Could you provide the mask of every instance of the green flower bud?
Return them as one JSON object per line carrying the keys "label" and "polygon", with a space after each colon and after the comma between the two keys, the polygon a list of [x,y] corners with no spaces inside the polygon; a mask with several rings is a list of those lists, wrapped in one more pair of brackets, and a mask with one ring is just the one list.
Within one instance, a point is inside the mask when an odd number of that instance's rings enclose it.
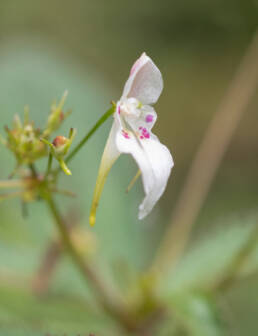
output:
{"label": "green flower bud", "polygon": [[66,98],[68,94],[68,91],[65,91],[58,105],[57,106],[55,102],[51,107],[51,111],[49,117],[48,116],[47,126],[44,132],[43,131],[43,136],[44,138],[48,138],[50,134],[51,134],[58,129],[63,121],[70,115],[71,111],[69,111],[65,113],[63,112],[63,108]]}
{"label": "green flower bud", "polygon": [[13,125],[13,129],[9,129],[6,125],[5,130],[7,134],[7,138],[1,141],[7,148],[13,152],[16,158],[18,166],[25,164],[30,164],[42,157],[47,155],[47,151],[45,146],[40,140],[40,130],[35,128],[33,123],[27,121],[23,124],[17,114],[14,119]]}
{"label": "green flower bud", "polygon": [[66,165],[64,160],[64,156],[67,154],[76,133],[75,129],[70,129],[69,137],[67,138],[63,136],[58,136],[54,139],[52,143],[45,139],[41,140],[50,147],[51,153],[56,159],[59,162],[60,166],[65,173],[67,175],[71,175],[71,171],[69,169]]}

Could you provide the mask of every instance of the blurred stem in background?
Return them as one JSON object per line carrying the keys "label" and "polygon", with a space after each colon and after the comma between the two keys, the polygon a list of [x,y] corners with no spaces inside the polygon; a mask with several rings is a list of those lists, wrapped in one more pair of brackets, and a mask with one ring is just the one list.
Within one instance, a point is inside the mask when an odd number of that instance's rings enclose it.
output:
{"label": "blurred stem in background", "polygon": [[0,201],[3,201],[9,199],[15,198],[21,196],[22,196],[23,192],[21,191],[16,191],[18,192],[5,193],[0,195]]}
{"label": "blurred stem in background", "polygon": [[93,268],[85,261],[80,253],[77,249],[72,240],[67,227],[63,219],[60,214],[54,201],[50,195],[46,200],[50,211],[54,219],[59,232],[62,239],[62,243],[64,247],[80,271],[87,284],[90,284],[95,293],[98,300],[101,305],[110,315],[114,317],[120,322],[122,326],[129,330],[133,327],[132,322],[127,313],[122,302],[116,293],[112,292],[102,281],[101,278]]}
{"label": "blurred stem in background", "polygon": [[[60,235],[63,247],[64,247],[78,268],[83,277],[90,285],[94,291],[99,302],[104,309],[112,316],[116,318],[125,329],[130,330],[133,328],[133,322],[127,312],[123,302],[117,293],[112,292],[102,280],[102,278],[91,265],[84,260],[83,257],[77,249],[72,240],[68,227],[60,214],[51,194],[47,196],[45,199],[48,205],[50,211],[54,219]],[[68,163],[79,151],[86,143],[89,139],[97,130],[115,111],[115,104],[112,103],[112,107],[104,113],[92,128],[83,138],[66,159]],[[49,156],[49,159],[45,176],[46,179],[50,173],[52,162],[52,156]],[[59,166],[53,173],[57,175],[61,170]],[[32,165],[31,167],[32,175],[37,173]]]}
{"label": "blurred stem in background", "polygon": [[177,203],[173,212],[171,220],[152,265],[153,270],[164,271],[175,267],[182,254],[189,239],[191,231],[201,209],[213,181],[234,133],[239,124],[248,104],[254,93],[258,83],[258,32],[256,32],[252,41],[249,46],[236,74],[220,106],[214,116],[205,134],[194,159]]}
{"label": "blurred stem in background", "polygon": [[5,188],[15,188],[20,187],[22,188],[26,186],[26,182],[25,182],[22,180],[3,180],[1,181],[0,182],[0,189]]}
{"label": "blurred stem in background", "polygon": [[53,156],[51,152],[50,151],[48,160],[47,169],[45,175],[45,179],[47,178],[51,171],[52,164],[53,160]]}

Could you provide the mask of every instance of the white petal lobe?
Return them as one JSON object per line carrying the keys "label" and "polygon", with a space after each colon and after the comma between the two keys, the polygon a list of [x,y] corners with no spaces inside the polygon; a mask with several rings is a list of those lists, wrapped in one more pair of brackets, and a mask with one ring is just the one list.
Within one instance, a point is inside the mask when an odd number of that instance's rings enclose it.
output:
{"label": "white petal lobe", "polygon": [[137,138],[131,135],[130,139],[125,139],[119,132],[116,141],[118,150],[122,153],[128,153],[132,155],[140,169],[141,170],[143,183],[145,193],[145,197],[139,208],[139,219],[142,219],[149,214],[152,209],[163,193],[165,189],[173,164],[173,160],[169,150],[156,139],[145,139],[141,141]]}

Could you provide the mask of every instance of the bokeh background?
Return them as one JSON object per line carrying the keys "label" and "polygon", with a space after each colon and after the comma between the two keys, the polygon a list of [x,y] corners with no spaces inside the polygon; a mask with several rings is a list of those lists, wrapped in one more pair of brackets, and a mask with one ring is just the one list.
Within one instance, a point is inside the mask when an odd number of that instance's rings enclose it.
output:
{"label": "bokeh background", "polygon": [[[92,230],[88,225],[89,210],[99,163],[112,120],[106,123],[70,165],[73,177],[62,177],[60,185],[78,193],[76,200],[59,197],[57,202],[64,212],[76,212],[82,230],[90,240],[99,265],[123,290],[125,273],[134,273],[145,268],[150,263],[164,231],[170,220],[173,208],[197,148],[212,117],[216,111],[257,28],[258,16],[258,0],[167,1],[143,0],[120,1],[116,0],[36,1],[0,0],[0,127],[10,124],[15,113],[22,115],[24,105],[29,104],[31,118],[41,127],[45,125],[51,102],[60,98],[66,88],[70,92],[65,106],[74,110],[60,132],[67,135],[70,126],[78,129],[77,142],[109,107],[109,101],[119,99],[131,66],[143,51],[150,55],[162,72],[164,79],[164,91],[156,107],[159,117],[154,131],[170,149],[176,162],[165,194],[151,215],[141,223],[137,219],[137,207],[144,193],[139,182],[128,195],[124,191],[137,169],[131,158],[122,156],[112,170],[105,187],[98,214],[96,227]],[[27,218],[23,218],[19,199],[0,203],[0,335],[14,335],[77,334],[116,335],[117,331],[113,321],[99,312],[92,297],[68,259],[61,257],[50,279],[48,295],[40,299],[32,293],[31,284],[50,241],[57,237],[45,204],[38,203],[29,205]],[[197,221],[185,256],[173,278],[168,281],[172,291],[183,290],[202,282],[209,283],[221,272],[232,254],[239,248],[257,220],[258,194],[258,126],[257,119],[258,97],[257,93],[250,102],[235,134]],[[245,277],[224,294],[220,309],[223,319],[229,328],[228,335],[258,335],[258,278],[255,268],[256,254],[244,272]],[[5,148],[1,147],[0,177],[5,179],[16,163]],[[163,331],[164,335],[173,335],[172,329]],[[38,162],[38,168],[44,168],[45,162]]]}

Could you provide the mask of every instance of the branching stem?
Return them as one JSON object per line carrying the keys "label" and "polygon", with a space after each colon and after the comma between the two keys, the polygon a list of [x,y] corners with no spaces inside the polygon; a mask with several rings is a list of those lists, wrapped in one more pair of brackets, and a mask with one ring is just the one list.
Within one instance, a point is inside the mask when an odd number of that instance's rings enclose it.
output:
{"label": "branching stem", "polygon": [[54,201],[51,196],[46,199],[49,209],[54,219],[62,240],[64,247],[78,268],[78,269],[85,280],[93,289],[99,302],[104,309],[111,315],[117,319],[126,329],[132,329],[132,322],[128,315],[126,311],[123,303],[116,293],[111,293],[109,288],[104,284],[100,277],[92,267],[87,263],[85,261],[82,256],[78,251],[71,238],[68,230],[63,219],[60,214]]}
{"label": "branching stem", "polygon": [[53,160],[53,156],[51,152],[50,151],[49,155],[47,168],[45,176],[45,180],[47,178],[51,170]]}

